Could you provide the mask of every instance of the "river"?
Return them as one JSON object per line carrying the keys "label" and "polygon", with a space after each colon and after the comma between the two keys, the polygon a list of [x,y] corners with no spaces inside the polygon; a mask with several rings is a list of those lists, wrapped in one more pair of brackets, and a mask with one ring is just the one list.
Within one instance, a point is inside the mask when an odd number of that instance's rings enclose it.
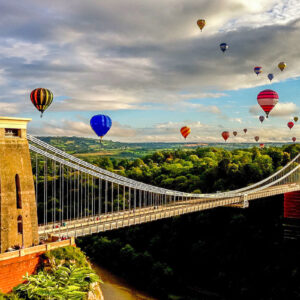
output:
{"label": "river", "polygon": [[101,289],[103,293],[104,300],[158,300],[152,297],[151,297],[129,285],[125,280],[113,274],[109,271],[98,265],[94,263],[92,265],[93,268],[100,277],[103,282],[101,285]]}

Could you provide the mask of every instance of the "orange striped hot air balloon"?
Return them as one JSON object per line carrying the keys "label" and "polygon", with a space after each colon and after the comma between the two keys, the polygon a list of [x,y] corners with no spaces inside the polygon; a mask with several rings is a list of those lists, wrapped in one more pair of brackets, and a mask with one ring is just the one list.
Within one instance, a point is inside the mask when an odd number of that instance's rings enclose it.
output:
{"label": "orange striped hot air balloon", "polygon": [[189,134],[190,134],[191,130],[189,127],[185,126],[181,128],[180,131],[183,137],[186,139]]}
{"label": "orange striped hot air balloon", "polygon": [[199,19],[197,22],[197,24],[199,27],[201,31],[202,31],[202,30],[204,27],[206,23],[207,22],[203,19]]}
{"label": "orange striped hot air balloon", "polygon": [[33,104],[41,113],[41,118],[43,114],[43,113],[51,104],[53,100],[53,94],[50,90],[43,88],[39,88],[35,89],[31,92],[30,97]]}

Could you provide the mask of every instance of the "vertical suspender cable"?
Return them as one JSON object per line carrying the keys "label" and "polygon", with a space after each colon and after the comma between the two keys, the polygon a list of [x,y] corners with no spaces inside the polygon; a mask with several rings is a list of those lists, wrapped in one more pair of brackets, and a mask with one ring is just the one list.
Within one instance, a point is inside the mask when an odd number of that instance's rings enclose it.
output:
{"label": "vertical suspender cable", "polygon": [[100,177],[99,178],[99,218],[102,212],[102,181]]}
{"label": "vertical suspender cable", "polygon": [[91,202],[92,210],[91,208],[92,213],[92,217],[93,217],[94,211],[94,191],[93,193],[94,190],[93,185],[94,181],[94,177],[92,177],[92,196],[91,194],[92,198],[92,204]]}
{"label": "vertical suspender cable", "polygon": [[134,212],[136,209],[136,189],[134,189]]}
{"label": "vertical suspender cable", "polygon": [[129,212],[131,209],[131,187],[129,187],[129,201],[128,199],[129,207]]}
{"label": "vertical suspender cable", "polygon": [[119,183],[117,186],[117,209],[119,213]]}
{"label": "vertical suspender cable", "polygon": [[113,214],[114,206],[114,186],[112,181],[111,183],[111,211]]}
{"label": "vertical suspender cable", "polygon": [[74,197],[73,204],[73,217],[74,221],[76,218],[76,170],[73,170],[74,178],[73,193]]}
{"label": "vertical suspender cable", "polygon": [[108,183],[106,179],[105,184],[105,214],[107,214],[107,197]]}
{"label": "vertical suspender cable", "polygon": [[36,207],[38,210],[38,158],[36,153]]}
{"label": "vertical suspender cable", "polygon": [[66,174],[67,180],[67,191],[66,196],[67,194],[67,200],[66,198],[67,202],[67,208],[66,206],[67,214],[67,220],[69,220],[69,183],[70,179],[69,174],[69,167],[67,167],[67,176]]}
{"label": "vertical suspender cable", "polygon": [[125,189],[125,185],[123,185],[123,211],[125,211],[125,203],[126,199],[125,194],[126,190]]}
{"label": "vertical suspender cable", "polygon": [[77,216],[79,220],[80,218],[80,171],[78,171],[77,182]]}
{"label": "vertical suspender cable", "polygon": [[84,198],[85,202],[84,200],[85,203],[84,208],[85,206],[84,212],[85,210],[85,220],[87,216],[86,217],[87,213],[87,202],[86,204],[87,200],[87,181],[86,179],[87,175],[85,172],[85,179],[84,183],[85,189],[85,194],[84,192],[85,196],[84,195],[85,200]]}

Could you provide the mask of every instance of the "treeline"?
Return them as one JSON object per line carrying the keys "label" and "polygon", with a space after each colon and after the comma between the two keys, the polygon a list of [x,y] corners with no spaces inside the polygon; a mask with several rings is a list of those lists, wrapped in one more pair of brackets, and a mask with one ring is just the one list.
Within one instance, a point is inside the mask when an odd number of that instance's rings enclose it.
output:
{"label": "treeline", "polygon": [[289,145],[281,147],[269,147],[262,149],[255,147],[248,149],[241,149],[229,151],[222,148],[209,147],[192,150],[158,151],[141,159],[132,160],[124,159],[119,160],[107,158],[95,157],[87,159],[92,163],[106,169],[131,178],[136,180],[170,189],[174,189],[187,192],[202,193],[230,190],[244,186],[262,180],[284,166],[299,153],[300,145]]}

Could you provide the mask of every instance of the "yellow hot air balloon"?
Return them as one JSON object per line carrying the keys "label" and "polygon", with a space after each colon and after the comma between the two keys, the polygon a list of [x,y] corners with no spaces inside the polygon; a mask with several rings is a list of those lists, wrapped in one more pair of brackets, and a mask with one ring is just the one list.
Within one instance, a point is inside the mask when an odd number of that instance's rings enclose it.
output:
{"label": "yellow hot air balloon", "polygon": [[281,62],[278,64],[278,68],[282,71],[285,69],[286,65],[286,63],[285,62]]}
{"label": "yellow hot air balloon", "polygon": [[203,19],[199,19],[197,22],[197,24],[199,27],[201,31],[202,31],[202,30],[205,26],[206,25],[206,21]]}

